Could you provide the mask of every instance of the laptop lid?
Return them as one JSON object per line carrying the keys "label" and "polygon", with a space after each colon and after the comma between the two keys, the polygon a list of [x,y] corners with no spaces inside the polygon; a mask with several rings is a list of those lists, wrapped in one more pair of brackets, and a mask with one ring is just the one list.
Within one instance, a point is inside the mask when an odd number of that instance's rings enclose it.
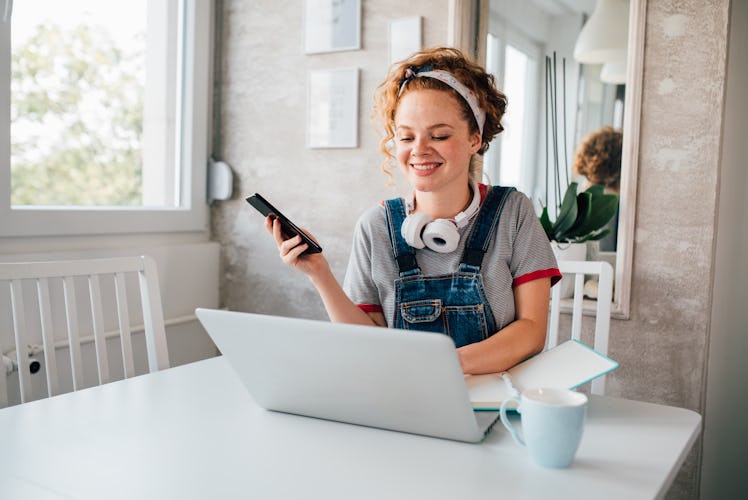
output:
{"label": "laptop lid", "polygon": [[230,311],[198,308],[196,314],[210,336],[236,372],[256,402],[266,409],[368,426],[469,442],[481,441],[492,421],[479,428],[452,340],[446,335],[262,315]]}

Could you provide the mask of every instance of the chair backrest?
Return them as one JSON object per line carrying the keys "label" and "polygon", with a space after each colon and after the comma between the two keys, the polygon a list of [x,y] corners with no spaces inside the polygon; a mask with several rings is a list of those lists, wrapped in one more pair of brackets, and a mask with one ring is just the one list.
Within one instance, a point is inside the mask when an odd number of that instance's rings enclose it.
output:
{"label": "chair backrest", "polygon": [[[93,343],[99,385],[111,380],[106,338],[118,336],[120,340],[123,377],[130,377],[136,374],[131,334],[141,329],[138,325],[133,325],[131,318],[142,318],[148,369],[151,373],[169,367],[169,363],[161,298],[155,261],[147,256],[63,261],[0,263],[0,285],[9,284],[10,304],[0,303],[0,313],[10,310],[15,346],[15,356],[0,345],[0,407],[8,405],[6,372],[3,368],[14,367],[18,369],[20,399],[22,403],[33,399],[29,357],[39,350],[43,350],[47,395],[52,396],[60,392],[60,388],[56,348],[69,348],[72,390],[84,387],[81,343]],[[137,300],[128,300],[128,294],[138,289],[141,311],[137,310]],[[54,331],[56,327],[66,330],[65,339]],[[32,344],[41,336],[42,346]],[[107,325],[112,325],[112,331],[105,331]],[[138,285],[127,286],[128,280]],[[135,309],[129,309],[134,301]],[[102,294],[103,289],[110,293]]]}
{"label": "chair backrest", "polygon": [[[581,341],[582,322],[584,313],[595,316],[595,323],[593,349],[607,356],[613,283],[613,268],[609,263],[601,261],[558,261],[559,269],[565,279],[573,280],[574,285],[573,299],[563,299],[571,302],[571,329],[569,338]],[[566,338],[559,339],[559,321],[562,308],[561,286],[558,284],[551,289],[551,299],[547,347],[553,347]],[[584,300],[584,284],[586,275],[598,278],[597,297],[595,301]],[[603,394],[605,387],[605,376],[592,380],[591,392],[595,394]]]}

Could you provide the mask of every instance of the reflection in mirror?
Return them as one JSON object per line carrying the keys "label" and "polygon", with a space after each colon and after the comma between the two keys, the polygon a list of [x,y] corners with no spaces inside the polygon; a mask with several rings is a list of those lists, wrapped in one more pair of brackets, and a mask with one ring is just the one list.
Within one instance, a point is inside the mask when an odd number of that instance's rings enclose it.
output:
{"label": "reflection in mirror", "polygon": [[[640,96],[638,89],[634,94],[633,103],[627,102],[631,92],[631,72],[626,63],[626,46],[629,39],[628,0],[532,0],[525,2],[506,0],[490,0],[489,4],[485,53],[487,69],[495,76],[498,85],[508,96],[509,105],[505,120],[505,130],[492,144],[484,159],[484,172],[489,183],[515,186],[529,196],[539,209],[546,197],[545,98],[545,58],[555,54],[559,68],[565,75],[565,82],[558,81],[559,94],[563,96],[563,110],[566,133],[559,148],[560,163],[581,186],[588,185],[588,179],[571,171],[575,151],[587,135],[608,125],[624,132],[622,188],[635,179],[635,142],[626,134],[638,135],[638,115],[635,123],[623,123],[638,112]],[[627,317],[633,225],[633,210],[621,211],[615,236],[600,244],[603,251],[596,258],[610,261],[616,268],[616,290],[613,307],[614,317]],[[601,33],[613,36],[622,47],[604,54],[590,52],[590,40]],[[613,10],[616,27],[604,29],[603,10]],[[634,203],[632,189],[620,191],[622,209]],[[641,53],[641,41],[635,39],[633,53]],[[628,50],[628,66],[632,65],[632,50]],[[633,7],[637,16],[643,16],[642,9]],[[555,202],[549,192],[549,205]],[[635,29],[643,31],[640,22]],[[623,221],[629,212],[631,220]],[[586,32],[580,37],[583,26]]]}
{"label": "reflection in mirror", "polygon": [[602,65],[579,64],[573,57],[574,47],[585,19],[595,6],[594,0],[517,2],[506,0],[492,0],[491,5],[486,48],[486,65],[510,100],[505,122],[505,132],[492,144],[484,163],[485,172],[493,182],[516,186],[535,201],[545,197],[545,176],[544,133],[545,101],[544,72],[546,55],[556,55],[560,69],[564,62],[566,79],[564,86],[559,80],[559,92],[565,87],[564,109],[559,108],[565,116],[566,144],[560,151],[567,160],[561,164],[570,165],[573,152],[583,137],[605,125],[622,128],[625,85],[603,82],[600,78]]}

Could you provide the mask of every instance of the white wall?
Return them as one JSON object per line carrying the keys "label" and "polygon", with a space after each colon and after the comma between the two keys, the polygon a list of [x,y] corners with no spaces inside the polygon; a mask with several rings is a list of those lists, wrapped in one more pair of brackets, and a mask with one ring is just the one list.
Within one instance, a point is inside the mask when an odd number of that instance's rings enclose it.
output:
{"label": "white wall", "polygon": [[729,48],[721,165],[713,299],[709,341],[709,352],[705,402],[701,494],[703,499],[722,498],[748,498],[748,483],[745,479],[745,460],[748,455],[748,391],[745,386],[748,379],[748,311],[745,304],[748,296],[748,201],[748,172],[746,165],[748,146],[745,135],[748,128],[748,62],[744,51],[748,44],[748,2],[734,0],[731,5]]}

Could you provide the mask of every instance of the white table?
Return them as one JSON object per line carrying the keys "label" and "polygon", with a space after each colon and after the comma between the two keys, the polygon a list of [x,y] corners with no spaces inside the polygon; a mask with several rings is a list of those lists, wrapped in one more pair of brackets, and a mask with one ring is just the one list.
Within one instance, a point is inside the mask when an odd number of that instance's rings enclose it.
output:
{"label": "white table", "polygon": [[215,358],[148,375],[0,410],[0,497],[4,500],[29,499],[233,499],[237,498],[280,499],[453,499],[504,498],[643,499],[663,496],[700,430],[700,415],[684,409],[604,397],[592,397],[585,432],[575,463],[568,469],[558,470],[538,468],[499,423],[482,444],[467,444],[266,411],[257,407],[223,358]]}

